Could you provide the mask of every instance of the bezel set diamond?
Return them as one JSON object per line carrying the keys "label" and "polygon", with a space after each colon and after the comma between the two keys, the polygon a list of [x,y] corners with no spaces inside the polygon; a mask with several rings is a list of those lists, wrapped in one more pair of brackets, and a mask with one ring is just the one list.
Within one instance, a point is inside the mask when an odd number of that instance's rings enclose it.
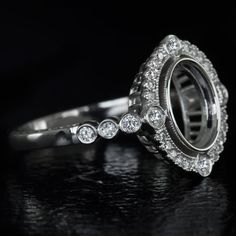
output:
{"label": "bezel set diamond", "polygon": [[135,114],[130,113],[126,114],[121,118],[120,123],[120,127],[123,132],[128,133],[136,133],[140,128],[142,124],[141,118],[136,114]]}
{"label": "bezel set diamond", "polygon": [[[185,170],[196,172],[203,176],[208,176],[211,172],[213,165],[219,158],[220,153],[223,151],[223,145],[226,140],[226,135],[228,128],[226,106],[228,99],[228,93],[226,88],[220,81],[215,69],[209,59],[207,59],[206,55],[195,46],[187,41],[183,41],[179,39],[174,35],[170,35],[165,38],[142,67],[139,77],[141,72],[141,83],[140,86],[142,107],[150,106],[150,104],[161,107],[159,93],[159,84],[161,72],[163,67],[167,61],[169,59],[174,56],[184,55],[197,61],[205,70],[217,92],[221,112],[220,129],[214,145],[210,149],[195,156],[188,155],[178,148],[172,139],[165,125],[161,125],[155,128],[150,118],[148,122],[155,130],[154,140],[160,143],[160,147],[153,147],[158,150],[158,148],[162,149],[167,155],[167,157],[177,165]],[[131,104],[135,106],[135,102],[131,100]],[[154,97],[153,94],[157,94]]]}
{"label": "bezel set diamond", "polygon": [[[228,100],[228,92],[224,85],[219,80],[217,73],[209,59],[207,59],[206,55],[195,46],[187,41],[183,41],[172,35],[168,35],[154,51],[150,57],[142,67],[133,84],[130,95],[130,103],[129,112],[123,115],[120,119],[116,118],[112,118],[106,119],[99,123],[95,124],[86,124],[76,127],[72,130],[80,142],[86,144],[93,143],[99,136],[108,139],[112,139],[117,135],[119,130],[129,134],[132,133],[137,133],[141,141],[142,124],[145,123],[152,127],[154,131],[153,140],[158,144],[152,145],[151,149],[156,151],[161,150],[166,152],[166,157],[184,170],[197,172],[202,176],[207,176],[211,173],[213,165],[219,158],[220,153],[224,150],[223,145],[226,140],[226,135],[228,128],[226,107]],[[171,136],[166,126],[166,120],[170,119],[166,110],[162,106],[160,100],[161,95],[160,88],[160,79],[163,68],[165,64],[170,58],[183,56],[183,55],[193,59],[204,69],[212,84],[218,100],[220,108],[220,120],[219,131],[213,144],[205,151],[199,152],[195,155],[188,154],[177,145]],[[136,101],[140,101],[141,107],[141,112],[132,108],[136,106]],[[149,140],[145,139],[144,145],[150,147]]]}
{"label": "bezel set diamond", "polygon": [[93,125],[89,124],[84,124],[80,126],[77,131],[77,137],[80,142],[86,144],[90,144],[94,142],[96,140],[97,136],[97,131],[95,127]]}
{"label": "bezel set diamond", "polygon": [[99,124],[98,129],[98,134],[102,137],[106,139],[111,139],[115,137],[119,130],[119,126],[118,125],[114,120],[110,119],[106,119],[104,120]]}
{"label": "bezel set diamond", "polygon": [[152,106],[148,108],[145,115],[145,118],[149,125],[156,129],[160,129],[164,126],[166,119],[166,114],[164,110],[159,106]]}
{"label": "bezel set diamond", "polygon": [[151,126],[156,128],[160,128],[164,126],[166,115],[163,109],[159,106],[151,106],[145,113],[142,118],[138,115],[134,113],[128,113],[123,115],[120,120],[119,125],[115,119],[106,119],[101,122],[97,125],[98,124],[86,123],[79,126],[73,127],[71,130],[72,133],[75,134],[79,141],[84,144],[91,144],[97,139],[98,135],[106,139],[110,139],[114,138],[117,134],[119,130],[120,130],[128,134],[135,133],[139,131],[141,127],[143,122],[147,122]]}
{"label": "bezel set diamond", "polygon": [[119,119],[112,118],[103,120],[103,121],[98,124],[96,122],[91,123],[87,123],[71,128],[72,137],[76,135],[77,139],[74,139],[75,144],[78,140],[81,143],[86,144],[90,144],[94,142],[97,138],[99,136],[106,139],[111,139],[115,137],[118,133],[119,130],[129,134],[138,132],[142,125],[142,119],[136,114],[130,113],[126,113],[128,114],[123,115],[118,124],[117,120]]}
{"label": "bezel set diamond", "polygon": [[[207,56],[190,42],[181,40],[172,34],[165,38],[141,67],[135,78],[128,97],[120,98],[88,105],[46,116],[29,122],[12,131],[10,135],[10,141],[15,150],[22,150],[70,145],[79,143],[88,144],[95,142],[100,137],[107,139],[112,139],[121,131],[128,134],[135,133],[149,152],[165,160],[169,160],[186,171],[193,171],[205,177],[211,173],[214,163],[219,160],[220,154],[223,150],[228,128],[227,121],[228,117],[226,109],[229,96],[227,89],[219,79],[216,71]],[[93,120],[97,118],[109,117],[103,120]],[[162,150],[167,155],[159,155]]]}

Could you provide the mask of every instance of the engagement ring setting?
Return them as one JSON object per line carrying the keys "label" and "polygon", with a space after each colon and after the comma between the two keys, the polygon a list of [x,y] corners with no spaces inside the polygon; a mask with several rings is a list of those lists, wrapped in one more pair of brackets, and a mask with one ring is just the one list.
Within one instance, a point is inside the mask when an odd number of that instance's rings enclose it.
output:
{"label": "engagement ring setting", "polygon": [[202,176],[208,176],[211,172],[214,164],[223,150],[228,128],[226,110],[228,99],[228,94],[227,90],[218,77],[217,73],[212,64],[205,54],[194,45],[186,41],[181,40],[172,34],[165,38],[141,67],[131,87],[129,97],[121,98],[81,107],[68,111],[61,112],[31,121],[20,127],[11,133],[10,140],[13,147],[18,150],[51,147],[75,144],[91,144],[100,138],[111,139],[117,136],[120,131],[129,134],[136,134],[148,151],[159,157],[163,153],[162,158],[172,162],[186,171],[196,172]]}

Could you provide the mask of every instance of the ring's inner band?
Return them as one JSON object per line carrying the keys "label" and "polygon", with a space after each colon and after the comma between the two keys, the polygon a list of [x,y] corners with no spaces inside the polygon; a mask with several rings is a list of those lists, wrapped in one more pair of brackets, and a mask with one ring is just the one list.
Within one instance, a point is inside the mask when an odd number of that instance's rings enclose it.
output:
{"label": "ring's inner band", "polygon": [[37,119],[27,123],[24,125],[18,128],[18,131],[30,132],[37,131],[41,131],[51,129],[57,129],[61,127],[66,127],[71,126],[74,124],[80,124],[84,122],[93,120],[100,121],[103,119],[110,117],[119,117],[128,111],[128,97],[123,97],[125,98],[121,98],[107,101],[89,105],[66,111],[57,113]]}
{"label": "ring's inner band", "polygon": [[196,149],[201,150],[209,148],[214,142],[217,136],[219,119],[217,112],[216,105],[215,94],[205,71],[196,63],[188,59],[182,60],[176,63],[170,78],[170,99],[172,112],[174,121],[178,134],[184,137],[184,141],[186,141]]}

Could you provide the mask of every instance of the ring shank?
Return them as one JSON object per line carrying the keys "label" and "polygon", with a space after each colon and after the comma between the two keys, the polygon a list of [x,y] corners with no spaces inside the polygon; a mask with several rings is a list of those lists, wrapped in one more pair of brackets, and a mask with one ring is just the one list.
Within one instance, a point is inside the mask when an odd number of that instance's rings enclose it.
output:
{"label": "ring shank", "polygon": [[21,126],[15,130],[10,134],[10,142],[13,148],[17,150],[26,150],[31,149],[51,147],[69,145],[74,144],[72,141],[70,129],[75,126],[81,124],[86,121],[93,121],[98,122],[105,118],[110,117],[119,117],[128,111],[128,98],[126,97],[116,99],[97,103],[85,106],[70,110],[57,113],[34,120],[27,123]]}

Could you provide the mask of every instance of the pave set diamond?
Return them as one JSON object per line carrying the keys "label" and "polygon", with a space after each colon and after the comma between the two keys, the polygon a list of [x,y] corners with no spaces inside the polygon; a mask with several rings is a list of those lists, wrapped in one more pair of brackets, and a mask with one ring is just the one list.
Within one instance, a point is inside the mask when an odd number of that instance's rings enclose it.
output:
{"label": "pave set diamond", "polygon": [[[228,93],[226,88],[220,81],[216,72],[211,62],[207,59],[206,55],[195,46],[191,44],[187,41],[183,41],[172,35],[170,35],[156,48],[151,56],[143,66],[141,71],[136,78],[135,82],[141,85],[139,100],[140,99],[145,109],[139,114],[136,112],[130,112],[122,116],[120,120],[111,118],[112,119],[106,119],[97,125],[93,125],[89,123],[79,126],[75,129],[73,131],[79,141],[86,144],[93,143],[99,136],[108,139],[114,138],[120,130],[126,133],[136,133],[140,131],[143,123],[147,123],[155,132],[153,139],[160,144],[158,147],[154,147],[154,149],[160,149],[167,153],[167,158],[183,169],[189,171],[193,171],[198,173],[203,176],[207,176],[211,173],[213,165],[219,158],[219,154],[223,151],[223,145],[226,140],[226,135],[228,128],[226,106],[228,99]],[[169,133],[165,124],[168,117],[167,112],[161,107],[159,99],[159,82],[162,69],[169,58],[174,56],[184,55],[192,58],[198,62],[206,72],[214,86],[218,96],[221,112],[220,130],[215,142],[206,152],[199,153],[195,156],[191,156],[183,152],[174,142]],[[137,91],[137,86],[133,86],[133,91]]]}
{"label": "pave set diamond", "polygon": [[161,118],[160,113],[151,114],[153,110],[149,110],[148,120],[149,124],[156,130],[156,134],[154,139],[160,143],[160,148],[167,153],[167,157],[180,167],[188,171],[194,171],[205,177],[210,174],[214,163],[219,159],[219,155],[223,150],[223,144],[226,140],[226,134],[228,129],[227,122],[226,106],[228,99],[228,93],[226,88],[220,81],[216,72],[211,62],[207,59],[206,55],[195,46],[187,41],[183,41],[179,39],[175,35],[170,35],[156,48],[143,67],[142,81],[141,85],[142,89],[141,96],[141,100],[145,107],[149,104],[157,104],[157,107],[160,107],[159,97],[151,94],[158,94],[160,74],[164,65],[171,56],[185,55],[198,61],[198,62],[205,70],[215,87],[221,108],[221,126],[219,134],[213,146],[206,152],[204,152],[196,157],[189,156],[184,153],[175,145],[166,128],[163,124],[165,123],[165,117]]}

